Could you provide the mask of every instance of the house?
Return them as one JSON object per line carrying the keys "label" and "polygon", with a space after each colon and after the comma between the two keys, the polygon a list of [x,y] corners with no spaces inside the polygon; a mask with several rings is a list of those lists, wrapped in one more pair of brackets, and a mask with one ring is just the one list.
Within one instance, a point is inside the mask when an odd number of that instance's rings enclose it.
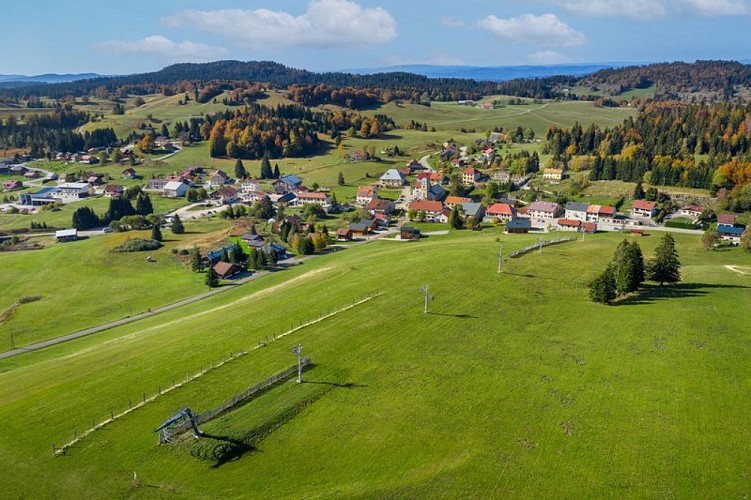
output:
{"label": "house", "polygon": [[59,179],[59,175],[53,172],[48,172],[45,176],[44,182],[53,181],[55,181]]}
{"label": "house", "polygon": [[210,250],[207,254],[203,259],[205,265],[214,265],[221,260],[222,256],[226,253],[228,255],[232,252],[237,245],[233,243],[216,250]]}
{"label": "house", "polygon": [[305,227],[300,216],[293,215],[289,215],[284,217],[284,219],[277,221],[273,224],[271,229],[274,234],[281,234],[281,225],[286,221],[290,228],[294,228],[296,232],[301,233],[304,231]]}
{"label": "house", "polygon": [[405,177],[399,170],[395,169],[389,169],[381,176],[379,180],[382,187],[387,188],[399,188],[403,186],[405,182]]}
{"label": "house", "polygon": [[409,226],[402,226],[400,232],[400,240],[419,240],[421,236],[421,233],[419,229]]}
{"label": "house", "polygon": [[57,186],[60,191],[60,196],[63,202],[76,201],[89,195],[89,189],[90,187],[88,183],[78,182],[71,183],[62,183]]}
{"label": "house", "polygon": [[123,196],[124,192],[124,187],[121,185],[111,184],[107,184],[104,189],[104,196],[111,198],[118,198]]}
{"label": "house", "polygon": [[593,234],[595,233],[597,229],[597,225],[596,223],[588,222],[582,222],[581,225],[581,231],[588,234]]}
{"label": "house", "polygon": [[261,191],[261,184],[260,180],[256,179],[247,179],[242,182],[240,188],[242,193],[248,193]]}
{"label": "house", "polygon": [[473,217],[476,221],[482,221],[485,216],[486,212],[485,207],[481,203],[467,202],[459,204],[464,214],[465,218]]}
{"label": "house", "polygon": [[505,227],[504,232],[508,234],[527,234],[531,229],[531,223],[530,219],[524,218],[521,218],[513,220],[507,222]]}
{"label": "house", "polygon": [[351,223],[348,229],[351,231],[352,235],[356,235],[365,236],[372,232],[371,222],[360,222],[358,223]]}
{"label": "house", "polygon": [[260,191],[255,191],[253,192],[245,192],[240,195],[239,198],[242,203],[251,204],[262,201],[265,196],[268,196],[266,192]]}
{"label": "house", "polygon": [[22,182],[18,180],[8,180],[10,181],[6,181],[3,185],[5,191],[13,191],[23,189],[24,187]]}
{"label": "house", "polygon": [[444,208],[442,203],[438,201],[415,200],[410,203],[408,208],[410,211],[413,210],[417,212],[424,212],[427,220],[432,221],[441,214]]}
{"label": "house", "polygon": [[374,213],[373,216],[373,220],[378,227],[384,228],[389,226],[391,222],[391,217],[383,213]]}
{"label": "house", "polygon": [[701,215],[703,211],[702,207],[695,204],[690,204],[683,207],[678,211],[678,215],[688,217],[694,219],[698,219]]}
{"label": "house", "polygon": [[296,198],[295,193],[291,192],[287,192],[282,194],[268,194],[268,195],[273,204],[289,204],[293,202]]}
{"label": "house", "polygon": [[552,223],[556,219],[563,213],[563,211],[558,203],[542,201],[536,201],[527,206],[530,219],[535,223],[540,224]]}
{"label": "house", "polygon": [[378,194],[376,186],[362,186],[358,188],[356,195],[356,204],[359,205],[364,206],[370,203],[374,199],[378,199]]}
{"label": "house", "polygon": [[632,206],[632,210],[631,215],[637,217],[650,217],[655,216],[657,212],[656,203],[652,201],[640,200],[634,200]]}
{"label": "house", "polygon": [[565,207],[565,218],[570,220],[587,221],[588,211],[589,205],[586,203],[572,202],[568,202]]}
{"label": "house", "polygon": [[460,205],[473,202],[471,198],[455,196],[448,196],[444,201],[445,205],[450,208],[453,209],[455,205]]}
{"label": "house", "polygon": [[616,211],[615,207],[604,205],[588,205],[586,222],[610,224],[614,223]]}
{"label": "house", "polygon": [[581,228],[582,221],[578,219],[561,218],[557,220],[557,229],[564,231],[577,231]]}
{"label": "house", "polygon": [[717,232],[721,240],[731,242],[729,243],[733,245],[737,245],[740,243],[741,237],[745,229],[745,226],[739,225],[731,226],[722,224],[724,225],[718,225]]}
{"label": "house", "polygon": [[36,170],[30,170],[23,175],[27,179],[35,179],[39,177],[40,177],[40,172]]}
{"label": "house", "polygon": [[418,199],[434,201],[442,199],[447,194],[444,188],[438,184],[432,184],[429,178],[423,178],[416,181],[413,189],[412,190],[412,199]]}
{"label": "house", "polygon": [[225,184],[229,181],[229,176],[223,171],[218,169],[211,172],[205,185],[210,189],[210,188],[223,186]]}
{"label": "house", "polygon": [[164,197],[171,198],[179,198],[185,196],[189,188],[187,184],[183,182],[174,181],[170,181],[165,184],[162,192]]}
{"label": "house", "polygon": [[718,214],[717,217],[717,221],[718,225],[734,226],[735,224],[735,220],[736,216],[733,214],[722,213],[724,214]]}
{"label": "house", "polygon": [[517,215],[517,212],[515,208],[509,204],[505,203],[495,203],[486,209],[485,213],[485,217],[491,219],[495,219],[498,221],[508,221],[516,219]]}
{"label": "house", "polygon": [[99,162],[98,158],[92,155],[87,154],[85,155],[81,155],[80,160],[77,160],[82,163],[89,164],[95,164],[99,163]]}
{"label": "house", "polygon": [[128,168],[122,171],[122,177],[127,180],[131,180],[136,178],[138,176],[137,175],[136,171],[132,168]]}
{"label": "house", "polygon": [[25,175],[28,171],[28,168],[23,165],[13,165],[10,167],[10,171],[11,175],[17,176],[21,176]]}
{"label": "house", "polygon": [[98,186],[102,184],[103,183],[102,176],[98,174],[92,174],[94,175],[89,174],[87,178],[87,183],[90,185],[94,186]]}
{"label": "house", "polygon": [[220,279],[228,279],[235,275],[240,273],[243,269],[239,265],[227,262],[220,262],[222,261],[216,263],[213,267],[214,270]]}
{"label": "house", "polygon": [[60,202],[61,200],[60,189],[56,187],[46,187],[34,193],[23,193],[19,195],[21,205],[36,206],[40,206]]}
{"label": "house", "polygon": [[479,171],[478,171],[472,167],[469,167],[462,171],[461,180],[463,185],[472,185],[481,179],[481,175]]}
{"label": "house", "polygon": [[422,172],[417,175],[417,180],[428,179],[434,184],[439,184],[443,185],[448,184],[449,180],[447,176],[441,172]]}
{"label": "house", "polygon": [[303,206],[309,204],[319,205],[326,210],[331,209],[331,199],[326,193],[318,192],[298,192],[296,195],[296,199],[294,203],[295,206]]}
{"label": "house", "polygon": [[543,179],[553,181],[561,181],[563,178],[563,169],[551,168],[545,168],[543,172]]}
{"label": "house", "polygon": [[355,150],[350,153],[349,157],[351,162],[359,162],[364,161],[366,160],[368,156],[364,151],[360,150]]}
{"label": "house", "polygon": [[432,219],[433,222],[440,223],[448,223],[452,211],[448,208],[444,208],[439,214],[435,215]]}
{"label": "house", "polygon": [[260,249],[264,244],[262,235],[246,233],[241,236],[241,239],[247,244],[249,248],[253,248]]}
{"label": "house", "polygon": [[165,178],[158,178],[156,179],[151,179],[148,181],[147,188],[148,190],[163,191],[166,185],[170,181]]}
{"label": "house", "polygon": [[365,209],[373,215],[378,214],[391,215],[395,210],[395,205],[393,201],[384,199],[375,199],[366,205]]}
{"label": "house", "polygon": [[349,228],[341,228],[337,230],[336,236],[338,241],[348,241],[352,240],[353,233],[351,229]]}
{"label": "house", "polygon": [[283,260],[288,257],[285,247],[279,244],[269,241],[260,249],[266,256],[271,255],[275,261]]}
{"label": "house", "polygon": [[56,241],[59,243],[75,241],[78,240],[77,229],[73,228],[74,229],[57,230],[55,234]]}
{"label": "house", "polygon": [[290,174],[280,177],[279,181],[285,184],[288,190],[296,190],[302,188],[303,182],[301,178],[295,175]]}
{"label": "house", "polygon": [[216,202],[220,205],[230,205],[239,201],[237,189],[231,186],[225,186],[220,189],[210,194],[209,197],[212,200]]}

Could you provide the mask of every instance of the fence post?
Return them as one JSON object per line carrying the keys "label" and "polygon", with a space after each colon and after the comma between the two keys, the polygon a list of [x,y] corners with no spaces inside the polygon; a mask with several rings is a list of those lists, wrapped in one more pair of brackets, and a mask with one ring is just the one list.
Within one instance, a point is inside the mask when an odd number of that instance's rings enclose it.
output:
{"label": "fence post", "polygon": [[143,403],[147,402],[146,401],[146,396],[144,391],[143,396]]}
{"label": "fence post", "polygon": [[111,409],[111,419],[114,419],[114,411],[115,410]]}

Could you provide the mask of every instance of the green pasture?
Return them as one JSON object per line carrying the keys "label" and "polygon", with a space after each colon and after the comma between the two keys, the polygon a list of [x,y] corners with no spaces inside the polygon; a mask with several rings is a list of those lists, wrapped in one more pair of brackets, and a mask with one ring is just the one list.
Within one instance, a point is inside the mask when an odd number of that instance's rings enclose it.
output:
{"label": "green pasture", "polygon": [[[698,237],[677,235],[684,283],[664,290],[649,283],[641,294],[611,308],[589,302],[585,283],[609,261],[621,235],[598,235],[507,261],[504,275],[495,273],[500,238],[505,252],[536,242],[536,236],[502,236],[495,230],[464,232],[413,242],[382,241],[317,258],[198,303],[110,331],[0,362],[0,414],[6,429],[0,436],[0,463],[5,470],[4,489],[9,497],[74,497],[103,498],[139,496],[291,498],[414,497],[647,497],[666,496],[743,497],[750,478],[745,414],[751,410],[751,372],[744,311],[751,307],[751,276],[724,267],[733,264],[750,273],[748,257],[737,250],[705,252]],[[152,430],[184,404],[202,412],[294,362],[290,348],[299,342],[316,365],[305,373],[306,384],[286,383],[203,427],[209,437],[159,447]],[[249,353],[164,396],[80,441],[64,457],[52,458],[52,449],[117,411],[239,350]],[[277,341],[272,336],[379,290],[383,295]],[[427,283],[435,298],[425,316],[419,287]],[[660,235],[638,238],[646,256],[651,255]],[[255,349],[268,336],[269,346]]]}

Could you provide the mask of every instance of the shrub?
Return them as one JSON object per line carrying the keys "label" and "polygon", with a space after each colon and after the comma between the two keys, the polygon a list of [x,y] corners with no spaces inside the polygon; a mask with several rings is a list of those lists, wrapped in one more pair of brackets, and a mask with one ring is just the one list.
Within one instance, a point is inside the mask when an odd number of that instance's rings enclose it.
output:
{"label": "shrub", "polygon": [[155,250],[163,246],[161,243],[155,240],[149,239],[134,238],[129,240],[111,250],[115,252],[127,252],[146,251]]}

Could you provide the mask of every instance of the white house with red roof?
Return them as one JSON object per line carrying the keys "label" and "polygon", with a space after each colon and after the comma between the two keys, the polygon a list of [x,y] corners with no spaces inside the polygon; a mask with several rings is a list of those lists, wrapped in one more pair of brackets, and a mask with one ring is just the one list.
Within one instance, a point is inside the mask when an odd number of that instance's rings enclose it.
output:
{"label": "white house with red roof", "polygon": [[481,173],[473,167],[469,167],[462,171],[462,175],[461,180],[462,180],[462,184],[467,185],[472,185],[481,179]]}
{"label": "white house with red roof", "polygon": [[535,201],[527,207],[529,216],[533,224],[544,224],[551,223],[561,215],[562,215],[563,211],[559,204],[553,202],[541,201]]}
{"label": "white house with red roof", "polygon": [[678,215],[688,217],[694,219],[698,219],[701,215],[703,208],[696,204],[690,204],[683,207],[678,211]]}
{"label": "white house with red roof", "polygon": [[313,204],[318,205],[327,210],[331,207],[331,199],[326,193],[318,192],[313,192],[301,191],[296,194],[296,198],[294,202],[294,206],[302,206],[308,204]]}
{"label": "white house with red roof", "polygon": [[657,212],[657,205],[654,201],[638,200],[634,200],[631,212],[632,216],[641,217],[650,217],[654,216]]}
{"label": "white house with red roof", "polygon": [[517,212],[515,208],[509,204],[505,203],[495,203],[487,208],[485,211],[485,220],[491,220],[496,219],[499,221],[506,221],[513,220],[517,217]]}
{"label": "white house with red roof", "polygon": [[357,191],[356,196],[356,204],[361,206],[365,206],[369,204],[373,199],[378,199],[378,189],[374,186],[360,186]]}

